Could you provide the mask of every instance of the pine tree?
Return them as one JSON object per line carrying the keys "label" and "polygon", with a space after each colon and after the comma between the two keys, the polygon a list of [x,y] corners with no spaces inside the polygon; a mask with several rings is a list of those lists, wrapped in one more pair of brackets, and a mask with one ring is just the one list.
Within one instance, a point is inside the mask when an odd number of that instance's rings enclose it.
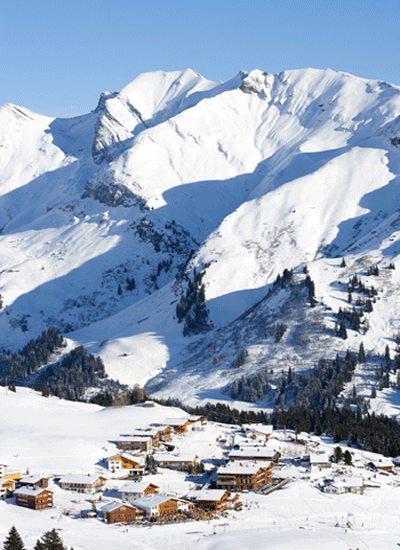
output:
{"label": "pine tree", "polygon": [[8,535],[3,544],[3,549],[6,550],[24,550],[25,548],[24,544],[15,526],[12,526],[8,534]]}
{"label": "pine tree", "polygon": [[38,539],[36,542],[35,547],[34,545],[34,550],[45,550],[45,548],[42,542]]}
{"label": "pine tree", "polygon": [[336,446],[334,452],[334,459],[335,463],[339,463],[342,459],[343,458],[343,454],[342,450],[340,446]]}
{"label": "pine tree", "polygon": [[342,258],[342,263],[341,261],[340,267],[344,268],[345,266],[346,268],[346,263],[344,258]]}
{"label": "pine tree", "polygon": [[[51,531],[47,531],[42,535],[41,540],[42,541],[38,540],[35,547],[35,550],[68,550],[64,545],[62,540],[54,527]],[[37,546],[39,542],[43,546]]]}
{"label": "pine tree", "polygon": [[359,363],[364,363],[365,361],[365,351],[364,347],[363,342],[361,342],[359,348]]}
{"label": "pine tree", "polygon": [[351,465],[352,461],[352,456],[349,450],[346,450],[344,453],[343,458],[346,465]]}
{"label": "pine tree", "polygon": [[118,285],[118,289],[117,291],[118,295],[122,295],[122,289],[120,284]]}

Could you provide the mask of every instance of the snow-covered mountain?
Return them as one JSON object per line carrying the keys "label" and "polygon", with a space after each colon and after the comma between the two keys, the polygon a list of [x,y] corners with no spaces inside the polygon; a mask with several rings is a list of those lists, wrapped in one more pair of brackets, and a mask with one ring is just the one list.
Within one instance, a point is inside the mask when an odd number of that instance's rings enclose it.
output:
{"label": "snow-covered mountain", "polygon": [[[0,314],[1,349],[14,351],[52,324],[75,345],[82,344],[103,358],[108,374],[126,384],[145,383],[161,395],[175,395],[192,401],[229,395],[230,385],[238,378],[269,367],[278,372],[291,366],[298,372],[309,369],[320,356],[332,357],[348,348],[357,351],[362,340],[368,352],[382,353],[386,344],[395,349],[393,335],[399,331],[399,276],[396,267],[400,250],[400,88],[384,82],[365,80],[329,70],[304,69],[272,75],[258,70],[241,72],[228,83],[210,82],[193,71],[144,73],[119,92],[103,92],[94,112],[71,119],[53,119],[10,104],[0,107],[0,291],[5,305]],[[355,275],[377,290],[373,311],[364,315],[362,330],[348,330],[347,341],[335,335],[336,311],[349,306],[347,281]],[[315,286],[316,307],[310,307],[304,282],[307,270]],[[272,284],[285,269],[295,271],[290,287]],[[285,325],[283,337],[276,339],[277,322]],[[378,265],[379,275],[366,276],[369,268]],[[353,293],[361,305],[362,295],[356,289]]]}

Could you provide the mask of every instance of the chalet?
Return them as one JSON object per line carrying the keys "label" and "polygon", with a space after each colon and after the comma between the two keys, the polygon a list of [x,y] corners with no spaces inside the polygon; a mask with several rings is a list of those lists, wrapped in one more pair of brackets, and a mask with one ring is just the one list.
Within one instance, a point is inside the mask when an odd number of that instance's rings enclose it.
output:
{"label": "chalet", "polygon": [[179,511],[187,511],[192,505],[187,501],[170,496],[155,494],[149,494],[131,502],[131,505],[143,510],[146,517],[150,518],[163,517],[172,517]]}
{"label": "chalet", "polygon": [[369,462],[368,465],[369,468],[380,470],[387,472],[392,472],[393,470],[393,462],[390,458],[380,457]]}
{"label": "chalet", "polygon": [[120,436],[117,442],[117,447],[124,451],[140,451],[148,453],[152,451],[152,438],[147,435],[143,435],[139,436]]}
{"label": "chalet", "polygon": [[189,471],[190,469],[195,467],[198,456],[194,454],[190,454],[177,456],[166,453],[167,454],[160,454],[156,456],[156,459],[159,467],[166,468],[183,471]]}
{"label": "chalet", "polygon": [[329,494],[341,494],[348,493],[363,494],[364,486],[364,482],[363,478],[354,478],[346,480],[340,480],[329,483],[323,487],[323,492]]}
{"label": "chalet", "polygon": [[243,447],[237,450],[232,450],[229,454],[229,461],[244,460],[253,460],[271,462],[274,464],[278,464],[280,459],[281,454],[277,451],[272,450],[262,446],[256,447],[257,446],[251,447]]}
{"label": "chalet", "polygon": [[165,419],[163,424],[170,427],[177,434],[183,435],[189,433],[191,430],[191,423],[189,418],[187,417],[183,417],[185,418],[169,418]]}
{"label": "chalet", "polygon": [[0,497],[2,498],[6,497],[12,493],[14,491],[15,487],[15,481],[13,480],[2,477],[1,479],[0,477]]}
{"label": "chalet", "polygon": [[190,415],[188,418],[190,422],[192,432],[193,431],[204,431],[207,424],[207,420],[205,416],[197,415]]}
{"label": "chalet", "polygon": [[144,402],[144,406],[147,408],[151,408],[155,406],[155,405],[154,401],[152,401],[148,400]]}
{"label": "chalet", "polygon": [[48,486],[48,479],[44,477],[30,475],[32,476],[27,476],[19,480],[19,486],[22,487],[45,488],[49,487]]}
{"label": "chalet", "polygon": [[0,464],[0,477],[4,477],[4,476],[7,466],[6,464]]}
{"label": "chalet", "polygon": [[152,446],[158,446],[161,440],[162,440],[163,432],[161,429],[153,426],[147,426],[145,427],[136,429],[132,434],[132,436],[137,437],[150,437],[152,440]]}
{"label": "chalet", "polygon": [[120,453],[116,455],[107,459],[106,460],[108,469],[114,472],[119,471],[127,471],[132,476],[142,476],[144,473],[144,466],[136,459],[132,456],[128,454],[124,453]]}
{"label": "chalet", "polygon": [[238,494],[232,495],[229,490],[221,489],[204,489],[202,490],[196,490],[188,492],[187,498],[192,501],[196,502],[199,507],[206,510],[221,511],[234,508],[241,506]]}
{"label": "chalet", "polygon": [[26,487],[22,487],[15,490],[14,494],[16,498],[16,503],[17,505],[37,510],[39,510],[53,507],[53,492],[47,489],[39,488]]}
{"label": "chalet", "polygon": [[19,470],[12,469],[10,468],[6,468],[5,472],[3,477],[17,481],[21,479],[21,474]]}
{"label": "chalet", "polygon": [[129,504],[125,503],[116,502],[114,503],[110,503],[102,507],[103,514],[105,519],[108,524],[119,523],[129,523],[136,522],[143,517],[144,513],[143,511]]}
{"label": "chalet", "polygon": [[103,490],[105,487],[106,478],[99,475],[94,474],[90,475],[76,474],[69,474],[60,479],[61,487],[65,490],[74,491],[79,493],[94,494],[98,492]]}
{"label": "chalet", "polygon": [[242,462],[234,461],[218,468],[217,473],[218,475],[217,488],[239,491],[251,491],[259,489],[270,483],[272,480],[272,464],[269,462],[268,467],[264,461],[258,462],[252,462],[247,460]]}
{"label": "chalet", "polygon": [[312,470],[319,469],[323,469],[330,468],[332,464],[327,453],[322,451],[323,452],[313,453],[309,455],[309,463]]}
{"label": "chalet", "polygon": [[159,490],[159,486],[149,482],[142,482],[128,481],[118,490],[120,491],[122,500],[126,502],[132,500],[137,499],[152,493],[157,494]]}
{"label": "chalet", "polygon": [[273,432],[273,425],[255,424],[245,424],[241,427],[250,435],[250,437],[263,439],[264,440],[268,440]]}

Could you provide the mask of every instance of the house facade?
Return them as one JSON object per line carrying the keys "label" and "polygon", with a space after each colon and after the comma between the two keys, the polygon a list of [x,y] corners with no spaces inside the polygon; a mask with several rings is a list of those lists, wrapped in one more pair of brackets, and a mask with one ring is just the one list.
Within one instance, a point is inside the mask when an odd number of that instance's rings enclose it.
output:
{"label": "house facade", "polygon": [[120,491],[122,500],[126,502],[140,498],[149,494],[158,494],[159,490],[158,486],[152,483],[148,482],[140,482],[128,481],[118,490]]}
{"label": "house facade", "polygon": [[19,481],[19,485],[25,487],[25,486],[37,488],[47,488],[48,486],[48,479],[44,477],[36,476],[28,476],[23,478]]}
{"label": "house facade", "polygon": [[16,504],[20,506],[26,507],[32,509],[39,510],[53,507],[53,492],[47,489],[36,488],[28,487],[22,487],[14,491],[14,494],[16,498]]}
{"label": "house facade", "polygon": [[79,493],[94,494],[101,491],[105,488],[106,478],[98,475],[88,475],[74,474],[70,474],[63,477],[60,481],[61,487],[65,490],[74,491]]}
{"label": "house facade", "polygon": [[131,505],[143,510],[146,517],[151,519],[152,518],[162,517],[163,518],[172,517],[180,510],[188,510],[191,506],[189,502],[177,498],[164,495],[153,494],[149,494],[131,502]]}
{"label": "house facade", "polygon": [[118,523],[122,523],[126,524],[129,523],[136,522],[143,517],[144,513],[143,511],[129,504],[125,503],[110,503],[102,508],[103,514],[105,519],[108,524]]}
{"label": "house facade", "polygon": [[166,468],[183,471],[188,471],[196,465],[197,460],[198,456],[193,454],[183,455],[177,456],[169,454],[160,454],[156,456],[156,459],[159,467]]}
{"label": "house facade", "polygon": [[117,442],[117,447],[124,451],[139,451],[148,453],[152,451],[152,438],[146,434],[142,436],[120,436]]}
{"label": "house facade", "polygon": [[261,488],[272,482],[272,464],[267,465],[263,462],[240,461],[234,461],[220,467],[217,471],[218,476],[217,487],[221,489],[226,489],[236,491],[253,491]]}
{"label": "house facade", "polygon": [[7,496],[14,491],[15,487],[15,481],[13,480],[2,477],[1,479],[0,477],[0,497],[3,498]]}
{"label": "house facade", "polygon": [[107,459],[107,466],[109,470],[114,472],[121,471],[128,471],[130,476],[142,476],[144,473],[144,466],[136,459],[130,455],[124,453],[120,453],[116,455]]}

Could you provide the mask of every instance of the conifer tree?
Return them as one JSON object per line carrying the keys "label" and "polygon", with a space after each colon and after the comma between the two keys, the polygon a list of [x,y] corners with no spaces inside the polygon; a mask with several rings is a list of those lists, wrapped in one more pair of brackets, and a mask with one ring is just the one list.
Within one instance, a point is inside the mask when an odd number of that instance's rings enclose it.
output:
{"label": "conifer tree", "polygon": [[6,550],[24,550],[25,546],[15,526],[12,526],[8,534],[8,535],[3,544],[3,549]]}
{"label": "conifer tree", "polygon": [[359,348],[359,363],[364,363],[365,361],[365,351],[364,347],[363,342],[361,342]]}
{"label": "conifer tree", "polygon": [[55,528],[51,530],[46,532],[42,535],[41,540],[39,539],[36,544],[35,550],[67,550],[63,543],[62,539],[60,537]]}
{"label": "conifer tree", "polygon": [[344,268],[345,266],[346,268],[346,263],[344,258],[342,258],[342,263],[341,261],[340,267]]}

